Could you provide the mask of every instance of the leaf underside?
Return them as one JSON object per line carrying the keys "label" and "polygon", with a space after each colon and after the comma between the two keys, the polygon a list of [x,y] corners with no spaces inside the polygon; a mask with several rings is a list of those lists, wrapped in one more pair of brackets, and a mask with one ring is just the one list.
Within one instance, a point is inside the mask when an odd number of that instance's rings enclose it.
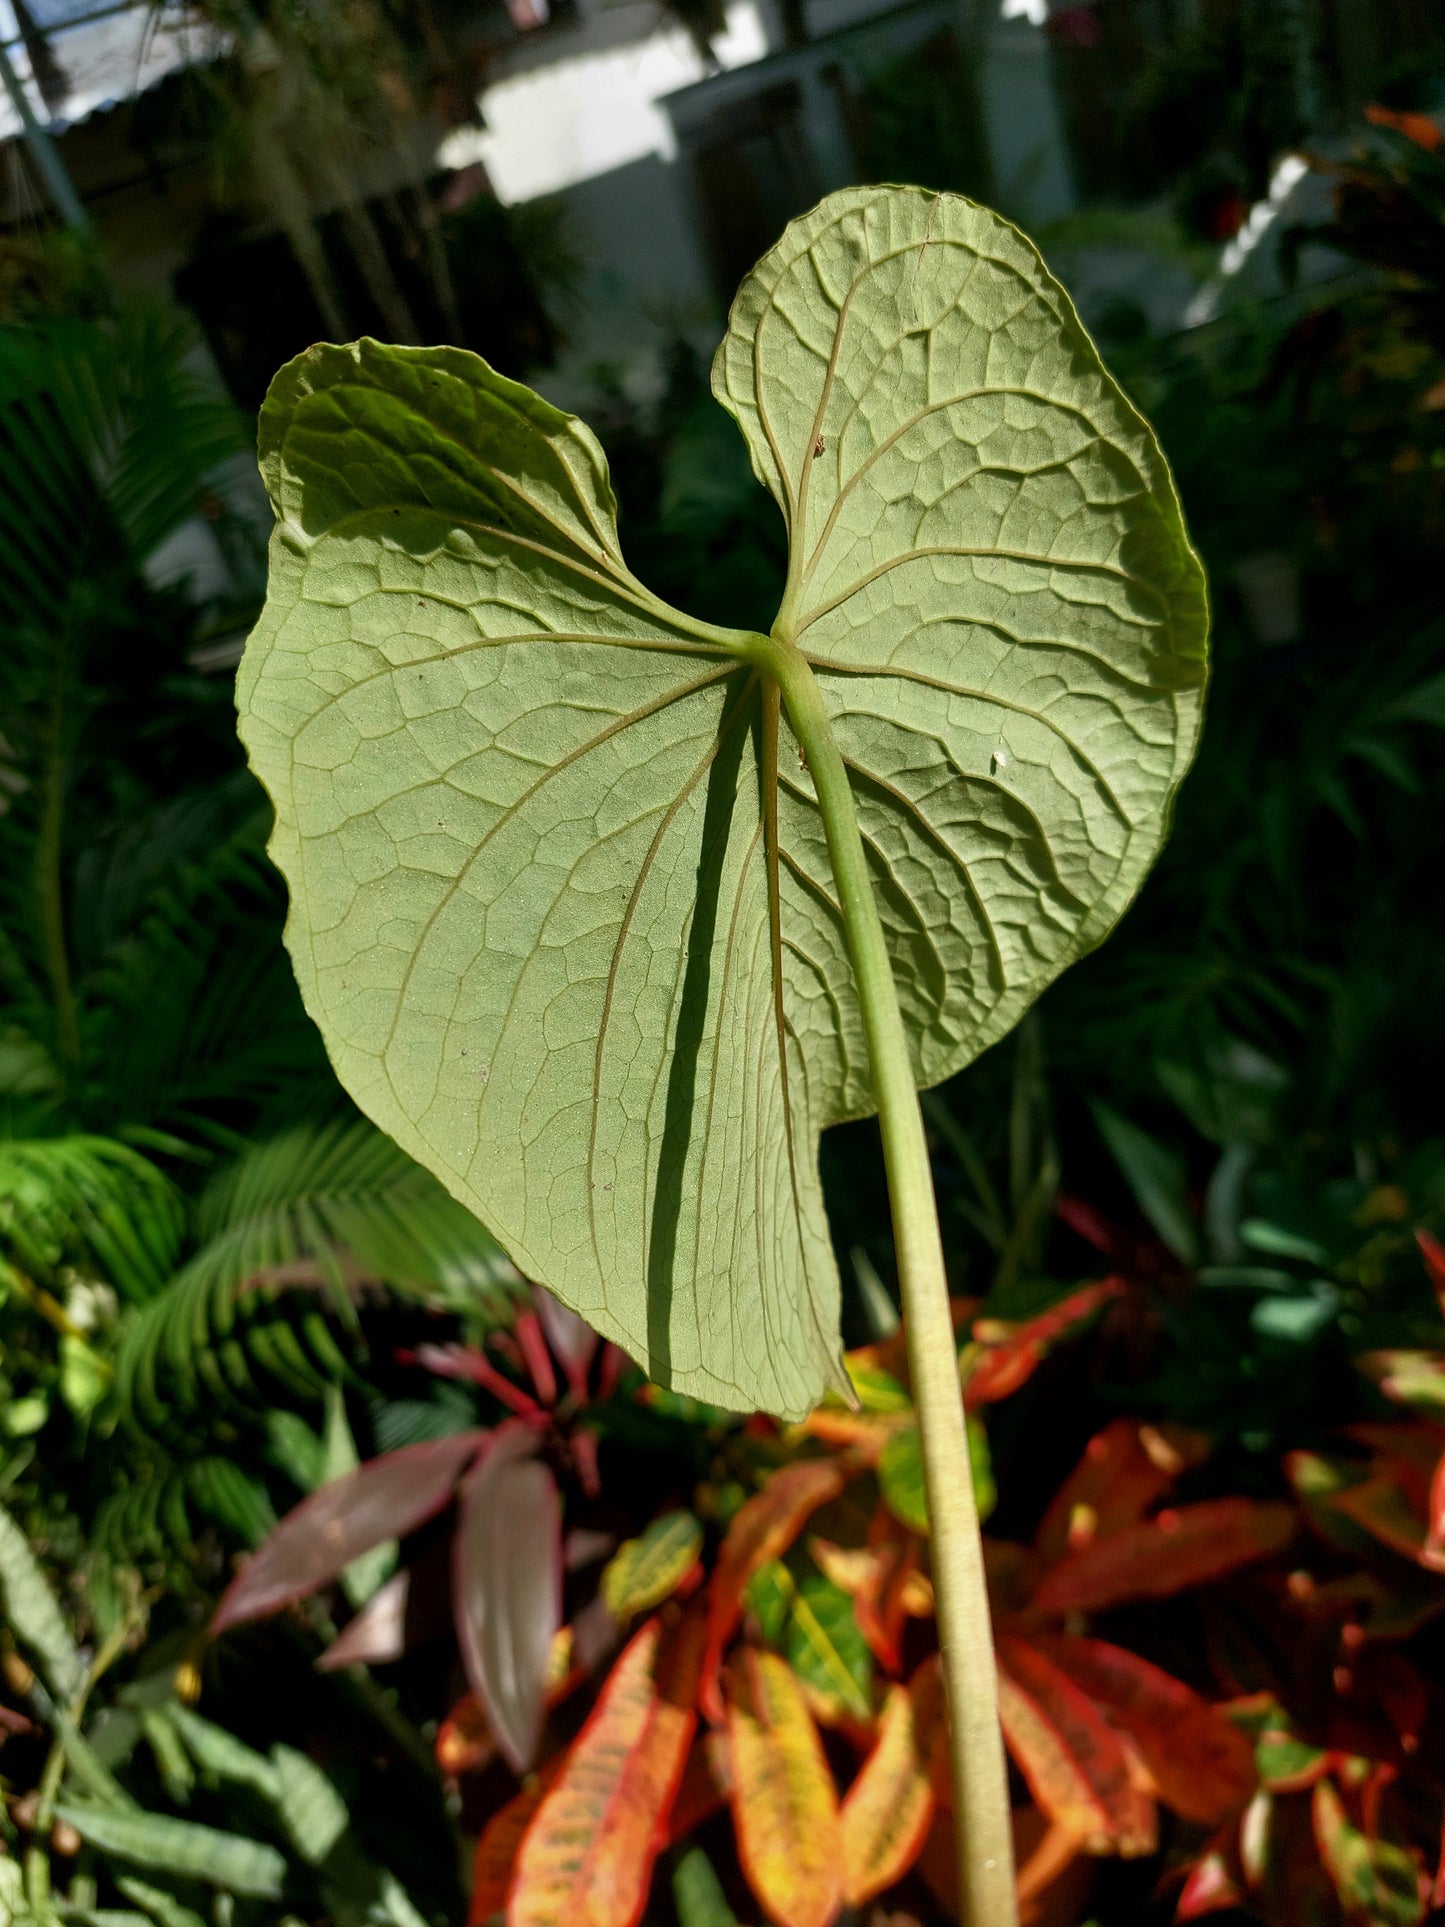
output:
{"label": "leaf underside", "polygon": [[[625,568],[603,454],[588,429],[463,351],[362,343],[312,349],[279,373],[261,419],[262,466],[277,514],[269,598],[239,675],[243,737],[278,812],[272,850],[293,891],[289,943],[303,993],[345,1084],[365,1110],[484,1220],[519,1265],[670,1385],[728,1407],[801,1415],[840,1373],[836,1275],[816,1172],[819,1131],[872,1110],[866,1050],[813,782],[745,637],[670,611]],[[850,775],[920,1084],[945,1079],[1006,1031],[1049,980],[1111,928],[1155,855],[1199,726],[1206,619],[1202,579],[1154,438],[1105,373],[1062,291],[1018,232],[968,201],[908,188],[835,194],[791,227],[740,289],[713,379],[789,524],[791,573],[777,625],[812,662]]]}

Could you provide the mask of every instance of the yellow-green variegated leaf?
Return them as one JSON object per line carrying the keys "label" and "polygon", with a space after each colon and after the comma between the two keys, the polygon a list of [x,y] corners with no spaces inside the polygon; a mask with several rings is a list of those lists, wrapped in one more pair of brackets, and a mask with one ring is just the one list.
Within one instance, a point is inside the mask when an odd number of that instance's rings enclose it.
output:
{"label": "yellow-green variegated leaf", "polygon": [[[364,1109],[487,1223],[518,1264],[669,1384],[713,1403],[800,1416],[842,1375],[834,1266],[816,1171],[820,1129],[872,1108],[861,1028],[812,781],[748,637],[669,611],[625,568],[602,451],[585,427],[464,352],[359,345],[313,349],[279,374],[262,416],[262,466],[277,514],[268,602],[243,662],[238,693],[249,754],[277,806],[273,852],[292,886],[288,939],[301,987],[344,1083]],[[1104,934],[1144,875],[1193,744],[1203,672],[1204,594],[1163,461],[1027,241],[966,201],[891,188],[846,192],[794,225],[741,290],[715,378],[788,518],[794,556],[780,625],[813,659],[852,774],[920,1079],[946,1077],[999,1035],[1060,968]]]}

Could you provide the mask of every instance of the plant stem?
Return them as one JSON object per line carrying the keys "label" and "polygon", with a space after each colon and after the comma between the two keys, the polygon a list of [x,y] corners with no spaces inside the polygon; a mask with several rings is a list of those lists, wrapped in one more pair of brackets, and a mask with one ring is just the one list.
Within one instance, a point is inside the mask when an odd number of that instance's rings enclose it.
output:
{"label": "plant stem", "polygon": [[948,1705],[962,1927],[1012,1927],[1017,1915],[1007,1777],[999,1723],[992,1635],[949,1297],[929,1157],[902,1016],[861,839],[851,787],[813,671],[791,641],[775,634],[758,650],[758,658],[776,679],[815,786],[840,902],[868,1045],[887,1174],[913,1392],[919,1421],[930,1524],[931,1562]]}

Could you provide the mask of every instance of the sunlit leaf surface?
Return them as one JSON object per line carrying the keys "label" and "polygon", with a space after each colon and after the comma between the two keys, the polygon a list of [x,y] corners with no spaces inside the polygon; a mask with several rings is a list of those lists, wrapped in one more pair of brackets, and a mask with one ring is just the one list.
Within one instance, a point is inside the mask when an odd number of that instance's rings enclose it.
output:
{"label": "sunlit leaf surface", "polygon": [[[278,518],[268,602],[238,681],[243,735],[277,808],[273,851],[293,889],[289,941],[302,991],[344,1081],[363,1108],[482,1218],[520,1266],[671,1386],[718,1404],[801,1416],[841,1374],[835,1271],[817,1176],[817,1133],[872,1106],[866,1053],[813,781],[745,635],[710,628],[660,604],[624,566],[602,452],[587,429],[463,351],[314,348],[279,374],[262,416],[262,465]],[[910,189],[853,189],[789,227],[739,293],[714,377],[789,525],[789,587],[775,628],[813,663],[850,774],[920,1081],[943,1079],[1003,1033],[1054,975],[1109,930],[1151,862],[1197,731],[1204,660],[1203,584],[1154,438],[1102,369],[1066,298],[1018,232],[965,200]]]}

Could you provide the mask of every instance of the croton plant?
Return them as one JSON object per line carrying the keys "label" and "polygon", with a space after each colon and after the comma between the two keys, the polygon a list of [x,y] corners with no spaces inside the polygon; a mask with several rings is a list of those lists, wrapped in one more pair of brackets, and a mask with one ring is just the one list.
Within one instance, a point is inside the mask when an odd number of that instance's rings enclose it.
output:
{"label": "croton plant", "polygon": [[[481,1386],[499,1407],[495,1425],[394,1451],[321,1488],[291,1513],[237,1575],[216,1616],[219,1631],[328,1587],[367,1552],[452,1509],[452,1623],[469,1690],[440,1725],[436,1754],[445,1774],[491,1794],[476,1843],[471,1922],[505,1915],[509,1927],[636,1927],[666,1852],[683,1927],[731,1918],[709,1859],[730,1838],[724,1879],[778,1927],[826,1927],[847,1908],[947,1913],[952,1904],[950,1801],[917,1434],[899,1335],[849,1355],[857,1409],[832,1399],[800,1425],[740,1421],[659,1391],[544,1293],[485,1348],[423,1346],[410,1362]],[[1159,1903],[1183,1921],[1241,1906],[1271,1923],[1416,1922],[1445,1897],[1432,1863],[1445,1795],[1428,1760],[1429,1692],[1404,1646],[1445,1604],[1445,1356],[1418,1352],[1362,1360],[1383,1391],[1421,1416],[1347,1429],[1334,1455],[1293,1454],[1286,1466],[1299,1503],[1211,1495],[1180,1503],[1179,1484],[1209,1491],[1204,1437],[1119,1416],[1095,1434],[1026,1540],[987,1541],[1025,1918],[1042,1927],[1086,1918],[1089,1887],[1104,1859],[1156,1856]],[[994,1504],[984,1415],[1023,1386],[1053,1345],[1098,1316],[1128,1316],[1129,1285],[1117,1277],[1082,1287],[1033,1320],[1009,1325],[955,1304],[981,1511]],[[695,1442],[666,1501],[627,1538],[598,1526],[619,1514],[598,1442],[648,1422],[683,1424]],[[422,1559],[386,1580],[321,1657],[324,1667],[396,1659],[434,1605],[435,1536]],[[1445,1303],[1445,1250],[1421,1238],[1429,1273]]]}

